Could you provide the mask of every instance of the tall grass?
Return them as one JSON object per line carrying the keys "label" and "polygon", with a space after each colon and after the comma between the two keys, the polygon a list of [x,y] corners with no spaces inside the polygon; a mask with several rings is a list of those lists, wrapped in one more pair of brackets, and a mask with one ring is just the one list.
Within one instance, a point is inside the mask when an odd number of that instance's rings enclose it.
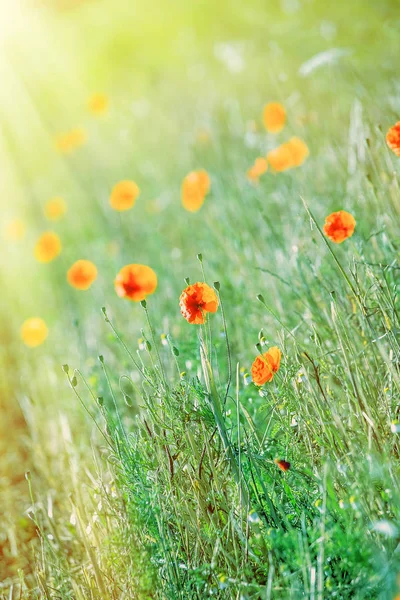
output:
{"label": "tall grass", "polygon": [[[101,400],[102,413],[115,454],[118,480],[135,524],[135,536],[157,567],[158,577],[152,592],[166,598],[302,597],[385,598],[394,592],[398,565],[395,551],[397,544],[398,502],[396,418],[398,391],[398,368],[394,357],[398,356],[395,265],[376,261],[373,252],[360,270],[347,272],[330,246],[323,261],[332,261],[329,278],[322,278],[317,300],[302,294],[305,320],[299,332],[279,321],[276,332],[285,357],[285,366],[266,390],[258,393],[252,385],[244,385],[237,362],[231,394],[219,372],[219,363],[226,362],[225,345],[219,341],[206,343],[219,335],[226,339],[226,331],[201,331],[198,343],[198,373],[193,376],[180,372],[180,354],[171,339],[165,347],[154,336],[150,321],[140,358],[141,385],[133,384],[125,398],[140,405],[140,413],[131,424],[123,401],[116,399],[109,376],[108,400]],[[290,459],[291,470],[281,474],[274,462],[274,457]],[[293,280],[293,291],[298,299],[302,295]],[[261,332],[259,339],[261,347],[268,343]]]}
{"label": "tall grass", "polygon": [[[398,512],[397,456],[398,356],[396,292],[396,264],[389,244],[384,243],[348,265],[345,251],[335,251],[323,236],[313,216],[310,223],[316,228],[315,241],[324,252],[319,275],[311,262],[297,259],[302,278],[293,279],[286,297],[294,301],[296,326],[286,314],[277,315],[261,294],[257,297],[276,329],[274,338],[259,331],[258,349],[276,340],[283,349],[286,364],[267,388],[259,393],[246,377],[230,348],[224,322],[191,329],[197,341],[196,373],[185,373],[178,341],[156,335],[144,302],[148,330],[142,331],[141,350],[134,356],[103,308],[104,317],[126,354],[126,372],[112,375],[100,356],[106,387],[97,401],[117,468],[117,479],[123,491],[134,528],[134,535],[158,573],[152,589],[157,596],[170,598],[297,597],[385,598],[394,593],[398,565],[396,556]],[[278,471],[274,458],[290,459],[291,468],[286,474]],[[232,390],[229,386],[232,361],[234,366]],[[134,382],[131,368],[141,376]],[[221,297],[230,308],[222,286]],[[76,392],[77,379],[71,382]]]}

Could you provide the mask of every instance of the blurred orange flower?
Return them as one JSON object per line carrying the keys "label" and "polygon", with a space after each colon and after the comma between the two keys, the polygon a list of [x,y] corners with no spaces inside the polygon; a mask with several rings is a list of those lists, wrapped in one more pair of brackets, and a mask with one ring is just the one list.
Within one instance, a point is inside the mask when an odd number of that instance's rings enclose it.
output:
{"label": "blurred orange flower", "polygon": [[147,295],[153,294],[157,287],[157,277],[155,272],[149,266],[138,264],[131,264],[123,267],[118,274],[115,280],[115,290],[119,297],[128,299],[137,302],[145,299]]}
{"label": "blurred orange flower", "polygon": [[275,463],[283,472],[287,472],[290,468],[291,467],[291,463],[285,460],[281,459],[275,459]]}
{"label": "blurred orange flower", "polygon": [[59,197],[54,197],[47,202],[44,209],[45,215],[49,220],[59,220],[67,211],[67,207],[66,203],[63,198]]}
{"label": "blurred orange flower", "polygon": [[254,165],[248,169],[247,174],[248,179],[254,183],[258,182],[261,175],[267,171],[268,167],[268,163],[266,159],[262,157],[258,157],[255,161]]}
{"label": "blurred orange flower", "polygon": [[12,241],[16,241],[21,240],[25,236],[26,228],[25,224],[22,220],[18,219],[14,219],[7,224],[4,232],[5,238]]}
{"label": "blurred orange flower", "polygon": [[97,93],[90,97],[88,101],[88,109],[92,114],[96,115],[100,115],[106,112],[109,106],[109,99],[105,94],[101,93]]}
{"label": "blurred orange flower", "polygon": [[279,369],[281,358],[281,352],[279,348],[275,346],[270,348],[267,352],[256,357],[252,365],[251,372],[253,381],[256,385],[260,386],[272,380],[274,375]]}
{"label": "blurred orange flower", "polygon": [[32,347],[36,347],[44,342],[48,335],[48,329],[45,322],[40,317],[34,317],[27,320],[22,324],[20,332],[22,340],[27,346]]}
{"label": "blurred orange flower", "polygon": [[181,294],[179,302],[181,313],[186,320],[192,324],[204,324],[205,318],[207,312],[215,313],[217,311],[219,303],[218,298],[215,292],[210,286],[203,282],[198,282],[185,288]]}
{"label": "blurred orange flower", "polygon": [[288,144],[282,144],[267,154],[267,160],[271,167],[275,172],[282,172],[293,167],[293,157],[291,149]]}
{"label": "blurred orange flower", "polygon": [[343,210],[331,214],[326,218],[323,230],[326,236],[335,243],[341,243],[345,240],[353,235],[356,224],[354,217],[349,213]]}
{"label": "blurred orange flower", "polygon": [[304,141],[297,137],[292,137],[287,143],[290,152],[292,157],[292,165],[296,167],[301,166],[309,156],[309,151],[308,147]]}
{"label": "blurred orange flower", "polygon": [[76,128],[66,132],[58,135],[55,140],[56,148],[59,152],[64,153],[69,153],[81,146],[85,143],[87,139],[87,135],[85,131],[81,128]]}
{"label": "blurred orange flower", "polygon": [[60,238],[52,231],[43,233],[37,242],[34,249],[34,255],[36,259],[40,262],[46,263],[51,261],[57,257],[60,253],[62,248]]}
{"label": "blurred orange flower", "polygon": [[70,268],[67,273],[67,280],[70,285],[75,288],[79,290],[87,290],[92,284],[96,279],[98,271],[95,265],[91,261],[82,259],[75,262]]}
{"label": "blurred orange flower", "polygon": [[267,159],[273,170],[277,172],[281,172],[294,167],[297,167],[303,164],[309,155],[309,150],[304,141],[297,137],[292,137],[289,141],[279,146],[267,154]]}
{"label": "blurred orange flower", "polygon": [[199,170],[190,172],[184,179],[182,183],[181,189],[182,203],[185,209],[191,212],[195,212],[199,210],[203,204],[206,196],[210,190],[211,184],[210,178],[208,174],[203,168]]}
{"label": "blurred orange flower", "polygon": [[266,130],[271,133],[276,133],[280,132],[283,128],[285,124],[286,120],[286,111],[283,105],[277,102],[272,102],[265,105],[263,112],[263,119]]}
{"label": "blurred orange flower", "polygon": [[386,135],[386,141],[389,148],[398,156],[400,156],[400,121],[393,126],[389,129]]}
{"label": "blurred orange flower", "polygon": [[110,204],[113,209],[117,211],[125,211],[133,207],[138,196],[139,196],[140,190],[137,184],[133,181],[127,180],[123,180],[116,184],[112,190],[110,197]]}

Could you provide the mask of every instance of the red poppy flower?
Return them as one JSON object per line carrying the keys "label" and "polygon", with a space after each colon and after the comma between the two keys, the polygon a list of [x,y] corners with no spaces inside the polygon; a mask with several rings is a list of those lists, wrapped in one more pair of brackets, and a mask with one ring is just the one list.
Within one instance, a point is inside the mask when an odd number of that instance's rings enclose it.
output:
{"label": "red poppy flower", "polygon": [[277,102],[272,102],[265,105],[263,112],[263,119],[265,127],[269,133],[276,133],[280,132],[283,128],[285,124],[286,120],[286,111],[283,105]]}
{"label": "red poppy flower", "polygon": [[291,467],[291,463],[285,460],[281,459],[275,459],[275,463],[283,472],[287,472],[290,468]]}
{"label": "red poppy flower", "polygon": [[61,242],[57,234],[51,231],[43,233],[36,243],[34,250],[34,255],[36,259],[40,262],[46,263],[50,262],[56,258],[60,253],[62,249]]}
{"label": "red poppy flower", "polygon": [[349,213],[343,210],[336,212],[329,215],[326,219],[323,229],[326,236],[332,241],[336,243],[341,243],[345,240],[353,235],[356,224],[354,217]]}
{"label": "red poppy flower", "polygon": [[126,298],[130,300],[138,302],[145,299],[147,295],[153,294],[157,286],[157,277],[155,272],[149,266],[138,264],[131,264],[123,267],[118,274],[115,280],[115,289],[117,294],[122,298]]}
{"label": "red poppy flower", "polygon": [[257,157],[253,165],[248,169],[247,174],[248,179],[256,184],[259,180],[259,177],[267,171],[268,167],[268,163],[266,159],[262,157]]}
{"label": "red poppy flower", "polygon": [[124,180],[117,183],[113,188],[110,197],[110,204],[113,209],[120,212],[128,210],[133,207],[137,198],[140,194],[140,190],[137,184],[133,181],[128,180]]}
{"label": "red poppy flower", "polygon": [[277,347],[271,347],[267,352],[256,357],[251,368],[252,379],[255,384],[259,386],[263,385],[263,384],[272,380],[274,375],[279,369],[281,357],[281,350]]}
{"label": "red poppy flower", "polygon": [[44,342],[48,335],[48,329],[46,324],[42,318],[38,317],[28,318],[22,325],[20,331],[22,340],[26,345],[30,347],[34,347],[38,346]]}
{"label": "red poppy flower", "polygon": [[400,121],[393,126],[389,129],[386,135],[386,141],[389,148],[398,156],[400,156]]}
{"label": "red poppy flower", "polygon": [[218,298],[214,290],[204,282],[198,282],[188,286],[182,293],[179,301],[181,313],[188,322],[192,324],[203,324],[205,321],[205,316],[207,312],[215,313],[218,308]]}
{"label": "red poppy flower", "polygon": [[75,262],[70,268],[67,273],[67,280],[70,285],[75,288],[79,290],[87,290],[97,278],[97,268],[91,261],[82,259]]}
{"label": "red poppy flower", "polygon": [[203,168],[199,170],[190,172],[184,179],[182,183],[181,190],[182,203],[184,208],[190,212],[197,212],[203,204],[206,196],[210,190],[211,184],[210,178],[208,174]]}

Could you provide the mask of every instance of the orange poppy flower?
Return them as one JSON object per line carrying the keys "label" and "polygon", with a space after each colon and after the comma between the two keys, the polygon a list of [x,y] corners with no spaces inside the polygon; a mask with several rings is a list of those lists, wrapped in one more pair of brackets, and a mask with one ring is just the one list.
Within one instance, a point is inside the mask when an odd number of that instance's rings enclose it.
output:
{"label": "orange poppy flower", "polygon": [[97,115],[101,115],[107,111],[109,105],[109,101],[106,95],[101,93],[97,93],[92,96],[88,101],[88,109],[92,114]]}
{"label": "orange poppy flower", "polygon": [[22,340],[27,346],[32,347],[36,347],[44,342],[48,335],[48,329],[45,322],[40,317],[34,317],[27,320],[22,324],[20,332]]}
{"label": "orange poppy flower", "polygon": [[293,167],[293,156],[291,148],[288,144],[282,144],[267,154],[267,160],[271,167],[275,172],[282,172],[289,169]]}
{"label": "orange poppy flower", "polygon": [[81,146],[85,143],[87,139],[87,135],[85,131],[81,128],[75,128],[68,132],[63,133],[58,135],[55,140],[56,148],[59,152],[64,153],[69,153]]}
{"label": "orange poppy flower", "polygon": [[283,105],[277,102],[272,102],[265,105],[263,112],[263,119],[266,130],[271,133],[276,133],[280,132],[283,128],[285,124],[286,120],[286,111]]}
{"label": "orange poppy flower", "polygon": [[181,190],[182,203],[185,209],[191,212],[195,212],[199,210],[203,204],[206,196],[210,190],[211,184],[210,178],[208,174],[203,168],[199,170],[190,172],[184,179],[182,183]]}
{"label": "orange poppy flower", "polygon": [[75,288],[79,290],[87,290],[97,278],[97,268],[91,261],[82,259],[75,262],[70,268],[67,273],[67,280],[70,285]]}
{"label": "orange poppy flower", "polygon": [[275,459],[275,463],[283,472],[287,472],[290,468],[291,467],[291,463],[285,460],[281,459]]}
{"label": "orange poppy flower", "polygon": [[208,194],[210,190],[211,184],[210,178],[206,170],[202,169],[201,169],[196,172],[198,184],[199,188],[204,195]]}
{"label": "orange poppy flower", "polygon": [[140,190],[137,184],[133,181],[127,180],[123,180],[116,184],[113,189],[110,196],[110,204],[113,209],[117,211],[125,211],[133,207],[138,196],[139,196]]}
{"label": "orange poppy flower", "polygon": [[155,272],[149,266],[138,264],[131,264],[123,267],[118,274],[115,280],[115,289],[118,296],[137,302],[145,299],[147,295],[153,294],[157,287],[157,277]]}
{"label": "orange poppy flower", "polygon": [[36,259],[40,262],[47,263],[51,261],[57,257],[60,253],[62,248],[60,238],[52,231],[43,233],[37,242],[34,249],[34,255]]}
{"label": "orange poppy flower", "polygon": [[214,290],[208,285],[202,282],[197,282],[196,284],[190,285],[182,291],[179,302],[181,313],[186,320],[192,324],[204,324],[205,318],[207,312],[215,313],[217,311],[219,303],[218,298]]}
{"label": "orange poppy flower", "polygon": [[356,224],[354,217],[349,213],[343,210],[331,214],[326,218],[323,230],[326,236],[332,241],[336,243],[341,243],[345,240],[353,235]]}
{"label": "orange poppy flower", "polygon": [[304,141],[297,137],[292,137],[289,141],[279,146],[267,154],[267,159],[273,170],[277,172],[281,172],[294,167],[297,167],[304,163],[309,154],[309,150]]}
{"label": "orange poppy flower", "polygon": [[389,129],[386,135],[386,141],[389,148],[398,156],[400,156],[400,121],[393,126]]}
{"label": "orange poppy flower", "polygon": [[281,358],[281,350],[277,347],[271,347],[267,352],[256,357],[251,368],[252,379],[255,384],[259,386],[263,385],[263,384],[272,380],[274,375],[279,369]]}
{"label": "orange poppy flower", "polygon": [[257,157],[254,164],[247,172],[247,176],[250,181],[254,182],[258,182],[260,176],[267,171],[268,167],[268,163],[266,159],[262,157]]}
{"label": "orange poppy flower", "polygon": [[46,204],[44,209],[45,215],[49,220],[58,220],[67,212],[67,207],[66,203],[62,197],[56,197],[49,200]]}
{"label": "orange poppy flower", "polygon": [[4,234],[6,239],[13,241],[17,241],[21,240],[25,236],[26,228],[25,224],[22,220],[18,219],[14,219],[6,225]]}
{"label": "orange poppy flower", "polygon": [[302,165],[305,161],[309,155],[309,151],[308,147],[304,141],[297,137],[292,137],[287,143],[287,145],[292,157],[292,162],[293,166],[297,167]]}

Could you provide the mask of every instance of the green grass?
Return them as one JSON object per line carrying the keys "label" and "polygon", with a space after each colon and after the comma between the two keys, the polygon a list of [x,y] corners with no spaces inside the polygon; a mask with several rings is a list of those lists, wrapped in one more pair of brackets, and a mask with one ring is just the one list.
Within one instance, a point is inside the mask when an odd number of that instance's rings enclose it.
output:
{"label": "green grass", "polygon": [[[395,3],[340,2],[329,8],[318,2],[264,4],[255,0],[247,4],[174,2],[170,8],[150,1],[133,12],[120,3],[97,2],[60,14],[45,11],[24,30],[31,45],[9,40],[0,65],[11,94],[1,102],[3,180],[1,207],[5,219],[20,215],[28,224],[27,237],[18,244],[0,243],[1,334],[0,598],[155,599],[393,599],[399,590],[400,503],[398,422],[400,397],[398,284],[399,280],[399,161],[385,145],[384,131],[398,119],[399,91],[397,82],[398,16]],[[311,155],[303,167],[281,174],[265,173],[257,187],[247,182],[246,171],[255,159],[295,134],[307,140]],[[133,262],[148,264],[158,273],[159,285],[144,307],[117,298],[112,283],[121,266]],[[203,327],[190,325],[180,316],[178,302],[186,278],[216,286],[222,305]],[[46,199],[61,194],[70,206],[66,218],[52,226],[64,242],[61,257],[47,265],[36,264],[31,251],[35,238],[49,226],[41,212]],[[211,173],[212,188],[201,211],[186,214],[180,203],[180,182],[187,172],[201,166]],[[276,345],[282,349],[282,366],[272,381],[260,390],[250,380],[251,363],[260,350]],[[344,208],[358,221],[354,236],[339,246],[328,243],[321,230],[326,214]],[[122,217],[109,208],[108,195],[115,181],[134,178],[142,190],[135,207]],[[65,281],[66,269],[80,257],[95,261],[100,277],[88,292],[73,291]],[[23,347],[18,337],[21,321],[36,314],[44,317],[51,331],[46,344],[34,350]],[[54,153],[53,136],[78,124],[88,129],[88,143],[66,159]],[[279,136],[266,135],[260,120],[263,104],[277,99],[287,106],[288,124]],[[111,111],[101,120],[84,113],[86,97],[98,90],[110,95]],[[232,73],[219,58],[223,42],[243,56],[244,70]],[[333,48],[345,50],[302,77],[300,69],[314,55]],[[283,474],[273,460],[288,459],[292,468]],[[209,130],[209,142],[197,139],[202,129]]]}

